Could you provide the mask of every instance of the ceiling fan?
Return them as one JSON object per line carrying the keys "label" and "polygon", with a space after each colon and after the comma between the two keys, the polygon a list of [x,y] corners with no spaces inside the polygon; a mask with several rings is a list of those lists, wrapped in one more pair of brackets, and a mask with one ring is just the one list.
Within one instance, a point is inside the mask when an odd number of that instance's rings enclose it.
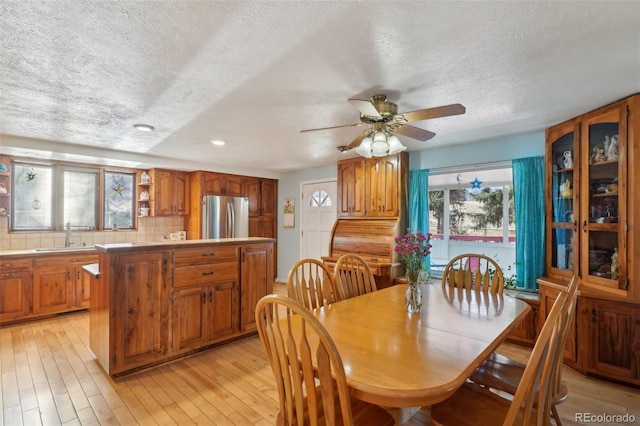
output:
{"label": "ceiling fan", "polygon": [[354,149],[361,155],[367,157],[389,155],[406,149],[392,133],[396,133],[414,139],[425,141],[434,137],[435,133],[409,125],[412,122],[455,115],[464,114],[467,108],[460,104],[454,104],[400,113],[396,104],[388,101],[386,95],[373,95],[370,100],[352,99],[347,100],[360,111],[360,123],[302,130],[300,132],[306,132],[367,125],[372,127],[359,134],[347,147],[338,147],[342,151]]}

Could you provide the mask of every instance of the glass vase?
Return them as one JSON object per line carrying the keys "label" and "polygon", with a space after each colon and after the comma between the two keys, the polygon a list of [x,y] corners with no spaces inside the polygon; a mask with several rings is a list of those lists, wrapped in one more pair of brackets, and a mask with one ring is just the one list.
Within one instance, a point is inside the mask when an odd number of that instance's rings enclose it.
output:
{"label": "glass vase", "polygon": [[418,283],[419,271],[407,271],[407,276],[409,283],[405,295],[405,300],[406,308],[407,312],[412,313],[419,313],[421,309],[422,303],[422,296],[420,287]]}

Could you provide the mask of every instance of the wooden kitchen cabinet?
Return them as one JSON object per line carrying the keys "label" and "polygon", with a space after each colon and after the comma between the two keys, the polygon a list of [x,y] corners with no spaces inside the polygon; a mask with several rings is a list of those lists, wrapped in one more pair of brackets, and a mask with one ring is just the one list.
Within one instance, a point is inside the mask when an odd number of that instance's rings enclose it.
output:
{"label": "wooden kitchen cabinet", "polygon": [[640,233],[635,229],[640,223],[640,95],[633,95],[550,128],[546,132],[546,217],[547,221],[545,276],[539,279],[541,306],[541,321],[545,318],[559,290],[565,288],[573,275],[579,276],[579,289],[574,337],[568,337],[572,352],[565,351],[565,360],[569,360],[579,371],[640,385],[638,366],[640,346],[638,335],[640,300]]}
{"label": "wooden kitchen cabinet", "polygon": [[62,256],[38,256],[33,259],[33,292],[32,311],[33,315],[48,314],[55,314],[89,307],[90,294],[89,283],[85,282],[81,266],[97,262],[97,254],[71,254]]}
{"label": "wooden kitchen cabinet", "polygon": [[408,157],[405,152],[390,156],[371,158],[360,158],[338,161],[338,218],[361,218],[365,217],[374,218],[392,218],[399,217],[406,213],[407,206],[408,164]]}
{"label": "wooden kitchen cabinet", "polygon": [[[166,277],[168,253],[160,251],[150,251],[142,253],[129,253],[113,257],[113,278],[109,285],[114,286],[114,305],[112,314],[116,325],[113,329],[114,347],[113,356],[110,361],[114,372],[124,371],[161,360],[165,357],[168,349],[168,328],[169,294]],[[108,267],[101,264],[100,269]]]}
{"label": "wooden kitchen cabinet", "polygon": [[277,215],[277,180],[258,178],[245,178],[244,185],[245,193],[249,200],[249,217],[272,217]]}
{"label": "wooden kitchen cabinet", "polygon": [[178,351],[202,347],[238,332],[238,286],[236,281],[227,281],[208,286],[191,287],[175,290],[172,298],[174,319],[172,349]]}
{"label": "wooden kitchen cabinet", "polygon": [[99,255],[99,278],[92,279],[90,348],[108,375],[118,376],[192,353],[240,336],[255,333],[254,311],[257,300],[271,291],[272,273],[273,240],[249,238],[229,241],[170,241],[157,243],[96,245]]}
{"label": "wooden kitchen cabinet", "polygon": [[[273,179],[253,178],[248,177],[244,181],[244,186],[245,194],[249,200],[249,237],[277,238],[277,213],[278,181]],[[277,255],[274,253],[272,257],[273,264],[271,268],[274,274],[277,269]]]}
{"label": "wooden kitchen cabinet", "polygon": [[204,248],[176,250],[172,253],[173,276],[173,291],[171,299],[173,314],[173,326],[172,351],[178,351],[201,347],[238,332],[239,319],[238,308],[239,276],[237,247],[222,247],[216,248],[206,247]]}
{"label": "wooden kitchen cabinet", "polygon": [[51,315],[88,308],[90,299],[90,285],[82,273],[82,266],[97,262],[97,254],[76,253],[70,252],[63,255],[59,254],[41,254],[22,257],[7,256],[0,259],[0,323],[14,323]]}
{"label": "wooden kitchen cabinet", "polygon": [[366,159],[360,158],[344,160],[338,162],[338,188],[339,192],[337,209],[339,218],[360,217],[364,217],[366,213],[365,193],[366,189],[365,169]]}
{"label": "wooden kitchen cabinet", "polygon": [[616,302],[587,298],[582,298],[578,307],[578,319],[580,330],[584,335],[580,336],[586,344],[580,346],[585,362],[586,371],[590,373],[636,384],[640,384],[640,308],[637,304]]}
{"label": "wooden kitchen cabinet", "polygon": [[241,308],[240,327],[241,331],[247,331],[256,330],[255,313],[255,308],[259,300],[266,295],[272,293],[273,273],[273,244],[257,244],[243,247],[240,254],[241,282],[240,288],[241,296]]}
{"label": "wooden kitchen cabinet", "polygon": [[11,322],[28,316],[31,312],[32,295],[31,274],[31,259],[13,259],[3,259],[0,265],[0,323]]}
{"label": "wooden kitchen cabinet", "polygon": [[368,159],[368,175],[367,196],[368,204],[367,211],[369,216],[376,217],[397,217],[399,214],[400,203],[399,196],[401,184],[399,180],[400,169],[399,164],[399,155]]}
{"label": "wooden kitchen cabinet", "polygon": [[188,215],[189,211],[189,176],[186,172],[182,172],[173,170],[151,169],[150,174],[153,183],[154,195],[154,216]]}
{"label": "wooden kitchen cabinet", "polygon": [[239,196],[243,196],[243,176],[227,174],[211,172],[195,172],[198,173],[202,173],[202,195],[209,195]]}

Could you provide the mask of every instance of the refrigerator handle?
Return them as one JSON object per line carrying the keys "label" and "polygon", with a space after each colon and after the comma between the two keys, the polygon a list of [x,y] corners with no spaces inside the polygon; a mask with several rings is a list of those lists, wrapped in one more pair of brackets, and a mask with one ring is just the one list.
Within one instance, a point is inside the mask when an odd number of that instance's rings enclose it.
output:
{"label": "refrigerator handle", "polygon": [[231,219],[230,223],[231,231],[231,237],[234,238],[236,237],[235,230],[236,230],[235,217],[235,211],[234,204],[230,203],[229,203]]}
{"label": "refrigerator handle", "polygon": [[231,209],[230,203],[226,202],[226,235],[227,239],[232,237],[231,224],[231,218],[230,207]]}

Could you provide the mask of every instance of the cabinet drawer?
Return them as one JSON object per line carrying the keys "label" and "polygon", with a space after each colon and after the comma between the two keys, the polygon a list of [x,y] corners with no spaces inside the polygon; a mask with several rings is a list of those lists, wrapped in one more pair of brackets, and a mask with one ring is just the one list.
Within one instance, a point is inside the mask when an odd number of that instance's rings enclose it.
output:
{"label": "cabinet drawer", "polygon": [[184,249],[173,252],[173,263],[177,265],[200,263],[207,263],[224,261],[235,260],[237,259],[237,247],[210,247],[208,248]]}
{"label": "cabinet drawer", "polygon": [[0,269],[17,268],[30,268],[32,265],[32,258],[26,258],[22,259],[18,258],[2,258],[0,261]]}
{"label": "cabinet drawer", "polygon": [[231,261],[214,263],[203,265],[187,266],[174,268],[174,281],[173,283],[174,287],[182,287],[194,285],[200,285],[209,283],[222,281],[237,280],[238,276],[238,263],[235,260]]}
{"label": "cabinet drawer", "polygon": [[86,255],[88,254],[80,255],[74,255],[70,254],[63,256],[46,256],[34,258],[33,264],[35,268],[43,268],[62,267],[88,264],[97,262],[98,258],[97,254]]}

